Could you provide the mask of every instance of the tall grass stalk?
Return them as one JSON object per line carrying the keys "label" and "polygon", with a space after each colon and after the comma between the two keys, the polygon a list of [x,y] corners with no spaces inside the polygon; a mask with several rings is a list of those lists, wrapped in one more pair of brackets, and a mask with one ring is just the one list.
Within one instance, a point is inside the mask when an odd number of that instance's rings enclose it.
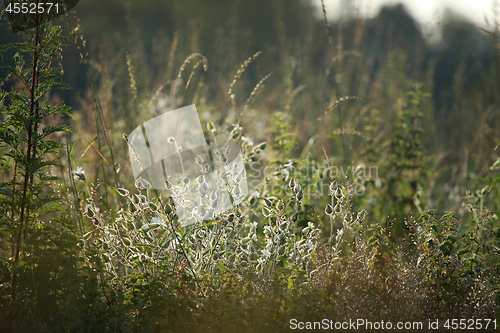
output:
{"label": "tall grass stalk", "polygon": [[[341,91],[341,87],[339,82],[337,82],[338,78],[336,73],[335,66],[334,55],[335,51],[333,43],[333,39],[331,34],[330,25],[327,18],[327,13],[325,5],[323,0],[321,0],[325,29],[328,39],[328,44],[330,48],[332,58],[330,65],[330,69],[333,76],[333,82],[336,93],[336,98],[337,100],[344,96]],[[347,166],[351,163],[350,150],[346,141],[344,133],[340,133],[343,151],[344,161]],[[340,103],[334,103],[337,109],[339,117],[339,126],[342,132],[344,122]]]}
{"label": "tall grass stalk", "polygon": [[[101,133],[101,126],[102,128],[102,134],[109,151],[113,172],[115,186],[117,189],[120,185],[119,177],[115,161],[113,145],[109,137],[105,118],[100,101],[95,83],[86,57],[88,57],[88,53],[86,49],[86,42],[83,36],[82,30],[79,24],[75,25],[74,20],[69,12],[66,15],[67,21],[67,25],[70,30],[74,42],[78,49],[82,63],[84,67],[88,85],[91,92],[97,137],[98,147],[99,151],[102,152]],[[103,179],[107,179],[106,174],[105,161],[101,158],[101,167],[103,174]],[[107,185],[104,188],[106,202],[109,206]]]}

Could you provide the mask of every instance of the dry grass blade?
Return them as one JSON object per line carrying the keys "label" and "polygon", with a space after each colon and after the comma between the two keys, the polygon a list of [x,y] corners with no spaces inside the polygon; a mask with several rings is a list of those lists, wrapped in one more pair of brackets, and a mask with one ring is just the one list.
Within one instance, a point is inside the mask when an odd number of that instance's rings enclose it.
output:
{"label": "dry grass blade", "polygon": [[333,110],[339,103],[350,100],[354,100],[363,101],[363,99],[359,97],[355,96],[344,96],[346,97],[342,97],[330,104],[326,110],[325,109],[325,114],[326,114]]}
{"label": "dry grass blade", "polygon": [[[326,8],[323,0],[321,0],[323,15],[324,23],[329,45],[331,50],[333,56],[334,51],[333,42],[329,24],[328,22]],[[348,149],[345,140],[344,136],[342,134],[341,139],[343,150],[344,159],[347,164],[350,159]],[[339,125],[342,129],[343,125],[343,119],[341,108],[339,103],[332,103],[336,105],[339,116]],[[336,96],[342,96],[341,89],[340,85],[334,79],[334,84]],[[330,66],[333,77],[336,78],[336,74],[334,62],[336,60],[332,56],[332,62]]]}
{"label": "dry grass blade", "polygon": [[199,68],[200,64],[203,64],[204,71],[206,72],[207,70],[206,61],[203,60],[205,59],[202,59],[198,61],[193,68],[188,80],[185,87],[185,90],[187,90],[192,79],[194,75],[197,68]]}
{"label": "dry grass blade", "polygon": [[326,9],[324,2],[324,0],[321,0],[323,14],[325,29],[326,33],[328,37],[329,43],[333,50],[333,42],[330,30],[330,26],[328,22],[327,16]]}
{"label": "dry grass blade", "polygon": [[[330,171],[330,180],[332,180],[332,182],[334,178],[333,177],[332,168],[330,164],[330,161],[329,157],[326,152],[325,148],[323,146],[322,150],[323,148],[324,157],[325,155],[325,160],[328,166],[328,170]],[[331,234],[330,235],[331,237]]]}
{"label": "dry grass blade", "polygon": [[244,109],[245,110],[248,108],[255,97],[259,90],[259,89],[263,87],[265,82],[273,73],[272,71],[271,73],[267,74],[264,78],[259,81],[252,91],[250,95],[245,104]]}
{"label": "dry grass blade", "polygon": [[130,54],[127,53],[126,58],[128,71],[130,79],[130,89],[131,87],[133,101],[136,101],[137,99],[137,84],[135,78],[134,72],[134,68],[132,64],[132,60]]}
{"label": "dry grass blade", "polygon": [[290,110],[291,105],[294,100],[296,95],[304,89],[306,87],[303,85],[300,86],[294,89],[290,92],[288,94],[289,96],[288,101],[285,107],[286,110]]}
{"label": "dry grass blade", "polygon": [[[194,53],[185,59],[179,71],[177,78],[179,82],[182,77],[182,73],[186,70],[188,64],[189,64],[196,58],[202,58],[196,63],[195,68],[197,68],[201,62],[203,65],[204,70],[207,71],[208,69],[208,61],[206,57],[199,53]],[[172,96],[174,97],[174,104],[175,102],[175,97],[177,93],[177,89],[178,83],[174,83],[174,87]],[[186,86],[186,89],[192,76],[192,73],[191,75]],[[194,67],[193,70],[194,72]]]}
{"label": "dry grass blade", "polygon": [[97,139],[97,136],[90,142],[84,138],[81,138],[84,140],[89,144],[83,153],[81,157],[83,157],[90,147],[92,147],[100,156],[106,163],[108,166],[109,164],[109,163],[106,159],[101,153],[98,149],[93,146],[93,142]]}
{"label": "dry grass blade", "polygon": [[161,85],[156,91],[153,95],[148,104],[148,109],[158,100],[158,96],[159,98],[161,92],[165,86],[166,85]]}
{"label": "dry grass blade", "polygon": [[180,78],[182,77],[182,74],[186,68],[188,64],[190,64],[192,60],[198,57],[199,57],[202,59],[198,61],[198,63],[201,62],[203,63],[204,69],[206,72],[208,69],[208,62],[206,58],[206,57],[199,53],[194,53],[192,54],[184,60],[183,64],[181,67],[177,77]]}
{"label": "dry grass blade", "polygon": [[134,155],[134,159],[138,164],[140,168],[141,172],[145,170],[144,169],[142,166],[141,161],[138,154],[133,147],[129,142],[129,137],[127,134],[123,133],[122,134],[122,138],[126,143],[128,148],[131,149]]}
{"label": "dry grass blade", "polygon": [[233,88],[234,86],[245,70],[245,69],[263,52],[259,51],[250,57],[241,65],[236,74],[233,80],[230,85],[228,93],[229,97],[230,95],[231,100],[234,100]]}
{"label": "dry grass blade", "polygon": [[166,77],[167,80],[170,80],[173,69],[174,62],[175,58],[175,54],[177,50],[178,44],[178,32],[175,32],[170,50],[169,59],[168,58]]}

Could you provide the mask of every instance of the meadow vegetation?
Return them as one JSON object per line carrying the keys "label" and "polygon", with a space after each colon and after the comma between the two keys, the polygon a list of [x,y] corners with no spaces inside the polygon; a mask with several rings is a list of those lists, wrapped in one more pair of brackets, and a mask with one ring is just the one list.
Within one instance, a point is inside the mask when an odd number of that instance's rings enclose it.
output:
{"label": "meadow vegetation", "polygon": [[[483,35],[487,59],[472,57],[464,46],[448,86],[436,85],[447,52],[435,57],[415,26],[400,30],[397,20],[364,20],[358,17],[331,25],[303,3],[272,1],[264,13],[272,30],[269,39],[251,39],[259,30],[243,29],[245,1],[228,1],[228,21],[215,30],[211,51],[205,54],[201,18],[176,27],[173,33],[158,32],[147,43],[140,24],[132,18],[129,6],[125,31],[117,31],[88,47],[84,34],[86,28],[73,12],[52,22],[19,32],[22,39],[0,48],[0,243],[0,332],[287,332],[291,321],[351,320],[427,322],[436,319],[492,319],[500,326],[500,174],[500,160],[497,145],[500,140],[500,27],[497,21]],[[207,142],[231,142],[241,148],[251,192],[228,212],[182,228],[169,191],[156,191],[146,182],[132,177],[127,135],[140,124],[164,112],[193,104],[197,107]],[[76,48],[87,84],[81,95],[64,84],[63,58],[66,44]],[[453,44],[454,38],[467,44],[469,36],[459,39],[465,28],[459,26],[441,42]],[[178,179],[187,179],[183,188],[203,186],[204,178],[192,179],[180,174]],[[78,102],[72,109],[60,98],[70,93]],[[301,9],[304,5],[299,31],[290,23]],[[8,21],[3,19],[0,29],[8,30]],[[3,55],[13,53],[13,62]]]}

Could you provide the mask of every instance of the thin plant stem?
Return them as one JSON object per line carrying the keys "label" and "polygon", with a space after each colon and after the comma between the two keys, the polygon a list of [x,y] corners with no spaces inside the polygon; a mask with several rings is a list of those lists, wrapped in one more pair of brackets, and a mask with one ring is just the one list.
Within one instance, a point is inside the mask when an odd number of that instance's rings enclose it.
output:
{"label": "thin plant stem", "polygon": [[[345,141],[343,130],[343,123],[341,107],[340,103],[337,103],[336,105],[339,116],[339,126],[342,132],[340,133],[343,150],[344,156],[344,162],[349,164],[350,157],[348,156],[348,152]],[[330,30],[330,26],[328,22],[326,12],[326,8],[323,0],[321,0],[325,28],[328,38],[328,42],[332,52],[333,52],[334,48],[333,46],[333,42]],[[343,96],[341,93],[341,87],[337,83],[337,78],[335,68],[334,60],[332,58],[331,67],[331,71],[332,71],[334,87],[337,95],[337,100]]]}

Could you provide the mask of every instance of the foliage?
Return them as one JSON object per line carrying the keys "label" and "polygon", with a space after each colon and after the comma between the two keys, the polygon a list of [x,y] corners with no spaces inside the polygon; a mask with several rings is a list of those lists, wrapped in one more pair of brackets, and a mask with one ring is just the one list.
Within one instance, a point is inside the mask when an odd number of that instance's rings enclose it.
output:
{"label": "foliage", "polygon": [[[4,245],[0,258],[3,269],[3,278],[7,283],[2,284],[2,307],[4,316],[2,322],[9,330],[26,329],[34,323],[20,321],[22,314],[26,309],[25,304],[31,300],[39,308],[48,303],[57,310],[57,302],[50,302],[52,297],[43,297],[41,303],[38,299],[37,289],[42,296],[61,278],[58,273],[61,268],[76,267],[76,262],[63,260],[68,241],[66,230],[67,217],[63,214],[64,208],[54,203],[59,199],[56,195],[55,181],[61,180],[52,171],[46,172],[56,162],[51,156],[58,154],[62,145],[57,139],[57,133],[69,130],[63,125],[52,126],[44,120],[60,116],[69,110],[64,105],[47,103],[46,98],[49,91],[66,87],[61,81],[61,68],[53,65],[59,63],[61,47],[63,40],[60,27],[37,23],[42,18],[36,17],[34,28],[20,33],[24,39],[24,43],[12,43],[2,49],[14,48],[18,52],[14,55],[15,65],[1,68],[5,75],[11,76],[22,85],[22,89],[7,91],[0,91],[0,102],[4,103],[2,109],[3,119],[0,125],[0,158],[5,178],[11,178],[0,183],[1,194],[0,198],[1,216],[0,232]],[[40,272],[39,278],[48,286],[37,288],[34,274]],[[48,260],[50,256],[55,256],[54,264],[39,266],[44,260]],[[35,283],[33,295],[26,295],[26,286]],[[62,252],[51,253],[60,243]],[[35,325],[46,325],[51,322],[43,321]],[[61,288],[61,294],[65,293],[65,286]],[[61,239],[58,243],[58,235]]]}
{"label": "foliage", "polygon": [[[438,162],[443,152],[431,143],[440,127],[433,122],[428,81],[412,78],[406,70],[407,56],[391,49],[377,76],[369,83],[364,57],[332,43],[335,37],[326,23],[329,48],[322,56],[322,75],[308,73],[309,64],[316,55],[296,53],[276,5],[274,22],[280,45],[280,58],[273,76],[259,71],[260,51],[249,57],[232,56],[225,65],[235,75],[208,77],[210,59],[179,42],[182,34],[176,35],[163,55],[167,60],[162,77],[147,83],[154,68],[140,58],[146,51],[117,38],[101,51],[99,64],[89,60],[80,26],[73,27],[74,17],[67,15],[71,35],[79,47],[89,82],[89,95],[73,113],[54,95],[62,88],[60,60],[64,39],[59,26],[45,23],[20,33],[25,40],[2,48],[16,50],[15,67],[3,67],[3,79],[21,83],[10,91],[1,90],[0,155],[0,330],[8,332],[289,332],[291,321],[345,320],[359,318],[374,321],[423,321],[453,318],[496,318],[500,325],[500,231],[497,212],[500,199],[491,161],[481,160],[487,171],[466,180],[446,176]],[[217,197],[207,191],[205,160],[199,156],[185,169],[200,168],[202,175],[191,180],[187,171],[167,177],[168,191],[155,191],[145,179],[133,179],[128,158],[127,132],[159,113],[191,103],[197,104],[208,145],[218,148],[219,176],[225,178],[234,201],[232,210],[216,215]],[[192,212],[199,222],[181,227],[174,202],[199,195],[210,204]],[[228,158],[234,145],[240,146],[247,173],[230,169]],[[442,180],[465,197],[459,206],[452,191],[440,202]],[[450,201],[456,213],[431,209],[434,203]],[[241,195],[244,175],[251,187],[248,196]],[[61,124],[66,113],[73,129]],[[263,96],[266,84],[271,85],[269,95]],[[126,56],[118,58],[116,46]],[[341,91],[349,91],[354,96],[342,96]],[[352,165],[339,165],[352,158]],[[284,82],[272,82],[277,75]]]}

